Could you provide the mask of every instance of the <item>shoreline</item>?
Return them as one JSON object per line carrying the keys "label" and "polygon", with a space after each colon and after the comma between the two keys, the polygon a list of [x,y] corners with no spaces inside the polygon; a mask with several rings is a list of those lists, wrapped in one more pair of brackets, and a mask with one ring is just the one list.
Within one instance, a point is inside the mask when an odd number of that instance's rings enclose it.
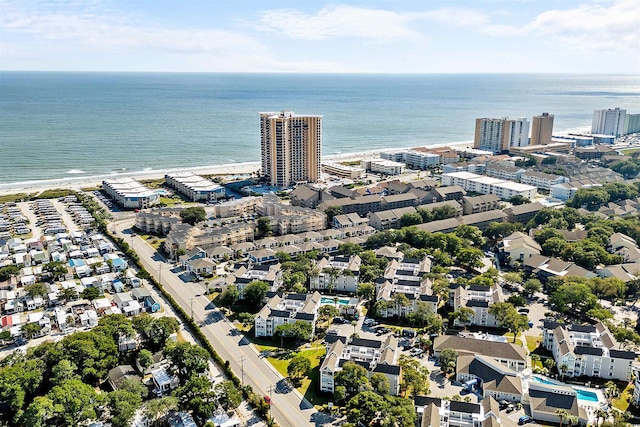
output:
{"label": "shoreline", "polygon": [[[188,171],[204,175],[224,175],[228,176],[252,174],[260,169],[261,165],[260,161],[213,165],[170,168],[134,171],[86,176],[80,176],[16,182],[0,183],[0,195],[7,195],[21,193],[31,193],[40,192],[51,189],[70,189],[79,190],[85,187],[94,187],[101,184],[103,180],[127,177],[132,177],[140,180],[151,179],[161,179],[168,173],[184,172]],[[380,149],[351,153],[334,154],[322,157],[322,162],[335,161],[355,161],[371,157],[379,157],[380,152],[396,151],[415,147],[409,147]],[[445,144],[433,144],[424,147],[436,148],[448,146],[454,148],[467,148],[473,146],[473,141]]]}

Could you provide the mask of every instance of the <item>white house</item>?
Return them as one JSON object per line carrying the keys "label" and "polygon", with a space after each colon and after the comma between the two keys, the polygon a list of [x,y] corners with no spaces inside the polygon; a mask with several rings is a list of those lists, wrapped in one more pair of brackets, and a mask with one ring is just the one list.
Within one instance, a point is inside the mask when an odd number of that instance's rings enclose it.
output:
{"label": "white house", "polygon": [[317,262],[316,267],[319,273],[317,277],[310,277],[310,289],[318,289],[323,290],[328,289],[340,292],[349,292],[354,293],[357,289],[359,281],[359,272],[361,260],[357,254],[350,256],[336,256],[328,258],[322,258]]}

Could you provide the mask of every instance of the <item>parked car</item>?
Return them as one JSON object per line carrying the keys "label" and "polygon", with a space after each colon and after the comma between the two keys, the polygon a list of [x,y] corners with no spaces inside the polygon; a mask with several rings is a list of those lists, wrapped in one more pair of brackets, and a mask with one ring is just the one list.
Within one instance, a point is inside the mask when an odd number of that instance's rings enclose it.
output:
{"label": "parked car", "polygon": [[336,317],[333,319],[333,323],[340,324],[344,324],[349,323],[348,320],[345,319],[341,317]]}
{"label": "parked car", "polygon": [[522,416],[521,416],[518,421],[518,425],[522,425],[533,422],[533,420],[530,416],[526,415]]}

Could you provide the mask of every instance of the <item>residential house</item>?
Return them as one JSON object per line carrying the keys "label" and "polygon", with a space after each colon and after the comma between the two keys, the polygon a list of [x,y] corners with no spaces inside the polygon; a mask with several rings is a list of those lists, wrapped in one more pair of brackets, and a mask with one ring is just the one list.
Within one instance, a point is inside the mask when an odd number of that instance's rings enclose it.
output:
{"label": "residential house", "polygon": [[464,215],[474,214],[499,209],[500,207],[500,199],[497,195],[488,194],[490,195],[471,196],[467,196],[463,197],[462,204],[463,211]]}
{"label": "residential house", "polygon": [[476,390],[482,390],[483,397],[486,399],[492,397],[498,401],[505,400],[512,402],[521,402],[523,391],[522,383],[516,372],[500,363],[496,362],[493,358],[478,354],[470,355],[464,354],[457,357],[456,366],[456,380],[462,383],[473,384]]}
{"label": "residential house", "polygon": [[596,277],[596,274],[581,267],[573,263],[556,258],[551,258],[540,255],[534,255],[524,261],[523,268],[526,274],[535,275],[544,285],[550,277],[565,277],[574,276],[590,278]]}
{"label": "residential house", "polygon": [[587,425],[589,421],[586,411],[583,407],[578,406],[578,398],[576,390],[572,387],[553,384],[544,384],[536,382],[529,382],[529,404],[531,412],[531,417],[535,420],[547,423],[561,424],[563,420],[557,411],[561,410],[565,411],[568,415],[576,417],[580,425]]}

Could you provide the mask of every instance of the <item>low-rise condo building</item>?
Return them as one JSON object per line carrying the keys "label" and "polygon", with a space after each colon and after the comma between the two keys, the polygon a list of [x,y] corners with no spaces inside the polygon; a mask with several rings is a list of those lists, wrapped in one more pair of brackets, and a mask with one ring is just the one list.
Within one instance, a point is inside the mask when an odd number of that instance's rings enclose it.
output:
{"label": "low-rise condo building", "polygon": [[126,178],[110,179],[102,181],[102,188],[117,204],[126,209],[143,209],[151,207],[159,202],[159,195],[154,191],[148,188],[133,178],[127,177]]}
{"label": "low-rise condo building", "polygon": [[274,294],[256,316],[254,322],[256,337],[272,337],[276,332],[276,328],[280,325],[302,321],[310,323],[314,332],[317,314],[321,301],[321,296],[317,291],[309,294]]}
{"label": "low-rise condo building", "polygon": [[165,184],[174,189],[185,196],[190,200],[194,202],[204,201],[203,202],[215,201],[226,196],[225,188],[222,186],[191,172],[183,172],[165,175]]}

